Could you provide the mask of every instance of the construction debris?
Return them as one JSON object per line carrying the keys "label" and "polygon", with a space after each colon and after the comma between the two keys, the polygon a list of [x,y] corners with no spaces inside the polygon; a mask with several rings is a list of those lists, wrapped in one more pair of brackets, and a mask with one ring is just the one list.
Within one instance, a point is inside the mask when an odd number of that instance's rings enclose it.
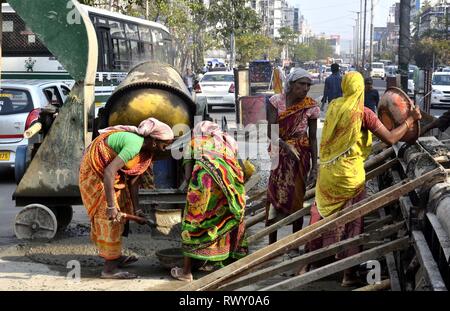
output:
{"label": "construction debris", "polygon": [[[450,152],[448,147],[434,138],[427,137],[419,140],[415,145],[400,144],[382,150],[383,145],[378,143],[377,152],[365,163],[366,173],[366,180],[378,181],[378,189],[370,196],[345,211],[341,211],[258,250],[240,260],[184,286],[179,290],[235,290],[249,287],[264,290],[288,290],[295,289],[371,260],[380,260],[388,276],[380,282],[354,289],[360,291],[391,290],[446,290],[449,284],[450,250],[449,230],[450,226],[450,184],[447,184],[447,169],[450,165],[449,159]],[[280,257],[329,231],[342,226],[362,216],[366,216],[367,224],[363,234],[296,257],[280,261]],[[304,208],[268,227],[265,227],[248,237],[250,245],[298,219],[309,214],[310,207],[315,195],[315,188],[306,191]],[[313,263],[329,258],[346,249],[360,245],[365,249],[356,255],[335,261],[312,270],[301,275],[295,275],[301,267]],[[265,219],[265,211],[261,208],[266,202],[262,200],[257,203],[260,210],[252,213],[246,221],[247,229],[257,224]],[[279,281],[279,274],[293,273],[289,278]],[[258,196],[263,196],[262,192],[258,192]],[[270,278],[276,278],[270,283]],[[407,257],[412,253],[416,255]]]}

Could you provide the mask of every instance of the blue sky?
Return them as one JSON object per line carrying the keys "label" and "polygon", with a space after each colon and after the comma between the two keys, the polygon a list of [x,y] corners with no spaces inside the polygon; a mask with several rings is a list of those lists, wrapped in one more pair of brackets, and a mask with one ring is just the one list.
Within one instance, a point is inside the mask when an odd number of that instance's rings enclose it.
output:
{"label": "blue sky", "polygon": [[[314,33],[339,34],[344,39],[352,39],[353,35],[352,25],[354,27],[357,14],[350,11],[360,11],[360,0],[318,0],[314,1],[310,0],[288,0],[289,4],[300,9],[301,14],[305,16],[312,28]],[[374,0],[374,26],[385,26],[389,12],[389,7],[396,2],[400,2],[400,0]],[[370,0],[367,0],[367,20],[369,26],[370,20]]]}

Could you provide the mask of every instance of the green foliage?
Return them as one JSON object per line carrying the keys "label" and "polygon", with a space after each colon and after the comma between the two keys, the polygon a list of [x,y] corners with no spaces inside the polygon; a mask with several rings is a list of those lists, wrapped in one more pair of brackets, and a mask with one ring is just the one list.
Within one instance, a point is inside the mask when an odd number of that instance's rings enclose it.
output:
{"label": "green foliage", "polygon": [[316,50],[312,47],[306,44],[298,44],[294,49],[294,54],[293,59],[297,61],[304,62],[310,61],[316,59]]}
{"label": "green foliage", "polygon": [[314,49],[316,58],[319,59],[325,59],[328,57],[332,57],[334,52],[332,47],[329,44],[327,40],[322,38],[323,39],[315,39],[311,42],[310,46]]}
{"label": "green foliage", "polygon": [[245,7],[245,0],[223,0],[212,3],[206,13],[208,23],[211,28],[211,35],[216,38],[219,44],[218,48],[222,48],[229,49],[230,45],[231,35],[234,31],[236,37],[246,34],[256,34],[261,28],[261,23],[258,16],[251,8]]}
{"label": "green foliage", "polygon": [[273,41],[269,38],[263,35],[257,34],[242,34],[236,38],[237,53],[240,57],[239,56],[239,61],[241,64],[245,64],[253,60],[262,59],[266,56],[269,56],[269,51],[273,45]]}
{"label": "green foliage", "polygon": [[437,64],[445,65],[450,63],[450,42],[447,40],[441,40],[429,37],[425,37],[414,43],[413,52],[413,56],[416,62],[417,66],[425,68],[431,68],[434,60],[434,64],[439,65]]}
{"label": "green foliage", "polygon": [[[435,16],[437,20],[434,27],[425,31],[416,31],[412,41],[412,49],[411,47],[412,57],[418,66],[425,68],[430,68],[434,65],[446,65],[450,63],[450,43],[448,39],[448,32],[446,28],[447,21],[446,20],[446,16]],[[430,1],[426,1],[422,4],[421,13],[429,10],[432,6]],[[420,19],[415,21],[415,25],[416,30],[420,30]]]}

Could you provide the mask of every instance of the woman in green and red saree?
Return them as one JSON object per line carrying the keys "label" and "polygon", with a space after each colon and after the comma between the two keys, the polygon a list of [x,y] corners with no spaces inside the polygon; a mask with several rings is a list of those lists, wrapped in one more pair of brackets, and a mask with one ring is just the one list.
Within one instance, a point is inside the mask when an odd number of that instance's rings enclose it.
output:
{"label": "woman in green and red saree", "polygon": [[[308,72],[301,68],[296,68],[288,77],[284,94],[278,94],[271,97],[268,109],[269,115],[268,119],[271,126],[278,125],[279,131],[278,144],[271,144],[272,171],[269,178],[268,193],[268,210],[266,214],[266,226],[269,226],[302,208],[306,187],[312,187],[315,183],[317,168],[317,140],[316,136],[317,120],[320,114],[320,109],[315,101],[307,96],[313,79]],[[303,217],[293,222],[293,232],[301,230],[303,222]],[[269,244],[275,243],[277,239],[277,231],[269,234]],[[275,137],[271,137],[273,142]]]}
{"label": "woman in green and red saree", "polygon": [[244,221],[245,197],[244,174],[238,160],[237,143],[229,134],[220,130],[218,125],[209,121],[204,121],[197,124],[193,131],[193,137],[184,153],[185,176],[189,181],[186,208],[185,206],[182,222],[182,236],[183,252],[185,257],[184,268],[175,267],[171,270],[171,274],[174,278],[185,281],[192,281],[193,277],[191,271],[192,259],[201,260],[208,264],[219,263],[228,260],[239,259],[247,254],[247,247],[244,239],[245,227]]}

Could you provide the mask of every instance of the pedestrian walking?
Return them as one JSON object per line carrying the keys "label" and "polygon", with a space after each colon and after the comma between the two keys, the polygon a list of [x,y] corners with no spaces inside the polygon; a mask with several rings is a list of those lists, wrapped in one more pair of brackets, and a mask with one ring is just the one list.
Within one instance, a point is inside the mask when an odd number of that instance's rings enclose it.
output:
{"label": "pedestrian walking", "polygon": [[321,110],[324,111],[325,105],[335,99],[342,96],[342,89],[341,85],[342,81],[342,78],[340,74],[340,68],[338,64],[335,63],[331,65],[331,69],[332,73],[330,76],[325,79],[324,94],[321,103]]}
{"label": "pedestrian walking", "polygon": [[185,75],[183,76],[183,80],[189,91],[192,95],[192,93],[194,86],[195,76],[192,71],[192,69],[188,68],[187,67]]}

